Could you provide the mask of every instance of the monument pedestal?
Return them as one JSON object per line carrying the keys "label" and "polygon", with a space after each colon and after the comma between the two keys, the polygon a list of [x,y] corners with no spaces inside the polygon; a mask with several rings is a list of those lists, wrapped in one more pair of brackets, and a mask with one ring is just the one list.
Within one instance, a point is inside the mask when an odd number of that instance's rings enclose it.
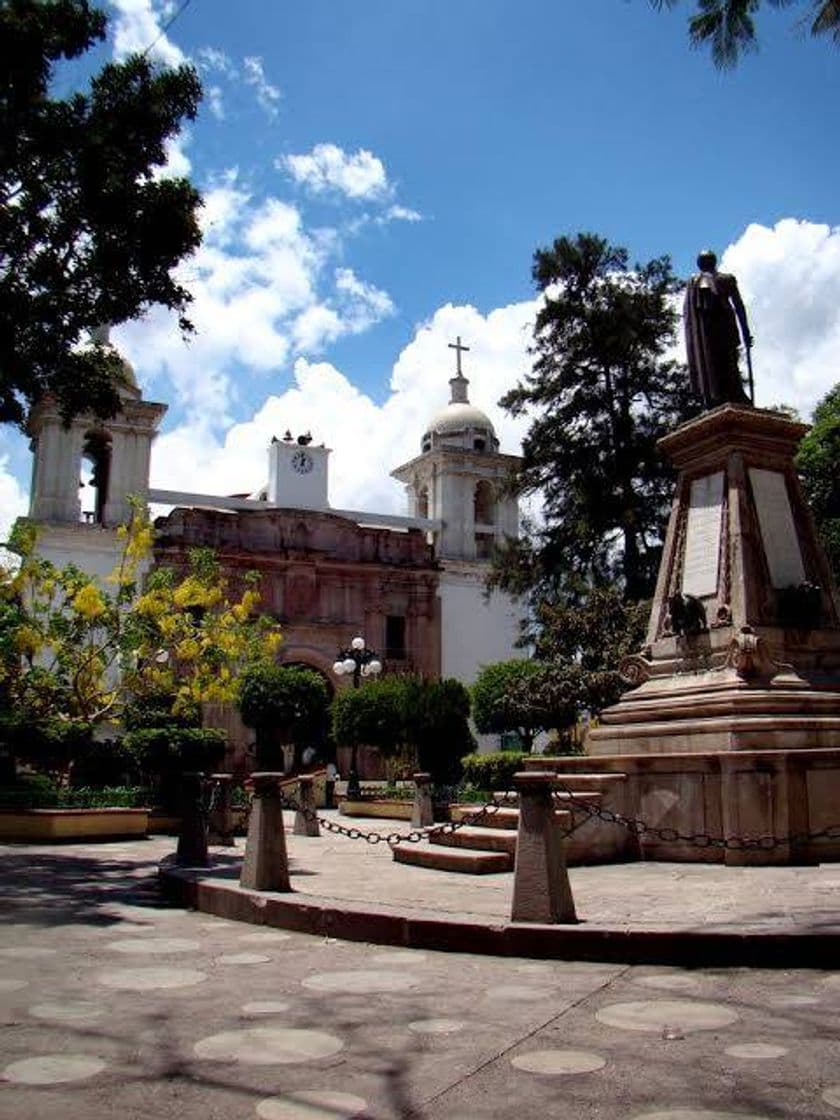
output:
{"label": "monument pedestal", "polygon": [[597,755],[700,753],[738,750],[840,748],[840,619],[829,570],[794,468],[793,455],[807,427],[779,413],[725,404],[683,425],[659,443],[679,472],[645,647],[621,665],[622,676],[636,686],[602,714],[599,726],[589,733],[589,753]]}

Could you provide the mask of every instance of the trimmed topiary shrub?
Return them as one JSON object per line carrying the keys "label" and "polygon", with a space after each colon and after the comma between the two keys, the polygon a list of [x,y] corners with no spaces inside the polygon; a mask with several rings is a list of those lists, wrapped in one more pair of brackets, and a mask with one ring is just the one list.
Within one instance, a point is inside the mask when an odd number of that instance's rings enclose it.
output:
{"label": "trimmed topiary shrub", "polygon": [[489,754],[470,754],[461,759],[464,782],[479,789],[490,791],[511,789],[513,774],[523,769],[523,761],[525,754],[521,752],[502,751]]}

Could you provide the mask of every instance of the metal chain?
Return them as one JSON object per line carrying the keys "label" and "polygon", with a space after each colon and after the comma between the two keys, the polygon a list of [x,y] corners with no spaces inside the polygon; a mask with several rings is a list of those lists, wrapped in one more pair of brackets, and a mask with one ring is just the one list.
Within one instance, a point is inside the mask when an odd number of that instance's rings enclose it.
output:
{"label": "metal chain", "polygon": [[393,832],[385,834],[374,831],[366,831],[353,827],[347,827],[333,820],[319,816],[314,810],[302,806],[293,798],[281,790],[280,797],[283,808],[300,812],[308,820],[316,820],[326,830],[355,840],[362,839],[367,843],[373,845],[384,842],[393,847],[401,843],[416,843],[435,835],[453,833],[466,826],[474,825],[485,819],[494,815],[509,802],[514,800],[510,797],[485,803],[480,809],[459,821],[452,821],[434,826],[427,826],[404,833]]}
{"label": "metal chain", "polygon": [[614,823],[638,836],[651,835],[665,842],[690,844],[700,848],[716,848],[728,850],[753,850],[770,851],[783,846],[796,845],[823,839],[840,840],[840,823],[811,833],[790,833],[783,836],[767,835],[759,837],[723,836],[711,836],[706,832],[683,833],[673,828],[660,828],[650,825],[642,819],[626,817],[611,810],[595,806],[575,795],[574,791],[558,780],[559,789],[551,792],[559,805],[570,805],[579,808],[591,818],[597,818],[607,823]]}

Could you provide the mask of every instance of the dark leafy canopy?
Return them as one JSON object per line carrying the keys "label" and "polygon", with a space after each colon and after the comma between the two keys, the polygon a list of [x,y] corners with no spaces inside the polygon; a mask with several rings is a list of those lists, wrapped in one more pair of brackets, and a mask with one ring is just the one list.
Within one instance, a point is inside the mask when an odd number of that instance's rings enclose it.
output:
{"label": "dark leafy canopy", "polygon": [[533,369],[500,403],[514,415],[529,413],[533,418],[523,445],[523,460],[512,484],[520,494],[543,493],[545,522],[517,543],[509,543],[498,558],[493,582],[514,591],[538,588],[543,593],[573,593],[594,583],[618,581],[629,599],[645,598],[652,592],[661,552],[663,527],[672,492],[673,474],[656,446],[658,439],[699,408],[690,395],[686,370],[667,355],[675,340],[677,282],[667,256],[630,268],[627,252],[590,233],[561,238],[535,255],[534,277],[546,300],[536,319]]}
{"label": "dark leafy canopy", "polygon": [[[696,0],[695,14],[689,18],[689,35],[693,46],[710,46],[715,65],[723,69],[735,66],[744,51],[754,50],[758,41],[754,17],[763,6],[764,0]],[[828,35],[840,44],[840,0],[767,0],[767,7],[783,8],[795,5],[808,7],[810,11],[803,21],[809,24],[812,36]],[[655,8],[674,7],[680,0],[650,0]]]}
{"label": "dark leafy canopy", "polygon": [[813,426],[800,445],[796,461],[805,493],[810,503],[820,537],[829,559],[836,583],[840,586],[840,475],[837,468],[840,463],[840,383],[820,402],[814,412]]}
{"label": "dark leafy canopy", "polygon": [[587,699],[586,674],[576,664],[554,665],[524,659],[494,663],[483,667],[472,687],[473,716],[478,732],[485,733],[517,732],[525,750],[530,752],[535,737],[539,732],[553,730],[565,731],[574,724]]}
{"label": "dark leafy canopy", "polygon": [[28,407],[47,391],[56,395],[66,417],[84,409],[111,416],[119,406],[113,377],[120,372],[116,357],[101,345],[76,349],[96,327],[135,318],[154,303],[177,311],[184,330],[190,294],[172,277],[172,269],[201,242],[196,214],[201,198],[186,179],[155,177],[166,160],[165,143],[196,113],[202,90],[193,68],[157,69],[147,58],[134,55],[121,64],[107,64],[92,80],[89,91],[58,100],[49,95],[54,68],[61,59],[76,59],[105,35],[106,17],[85,0],[0,0],[0,421],[24,424]]}
{"label": "dark leafy canopy", "polygon": [[271,760],[267,756],[276,740],[293,744],[295,755],[294,764],[298,767],[303,749],[308,746],[320,749],[325,745],[329,724],[329,693],[324,679],[317,671],[298,666],[262,661],[246,668],[240,679],[238,704],[243,721],[257,731],[258,763],[267,766]]}

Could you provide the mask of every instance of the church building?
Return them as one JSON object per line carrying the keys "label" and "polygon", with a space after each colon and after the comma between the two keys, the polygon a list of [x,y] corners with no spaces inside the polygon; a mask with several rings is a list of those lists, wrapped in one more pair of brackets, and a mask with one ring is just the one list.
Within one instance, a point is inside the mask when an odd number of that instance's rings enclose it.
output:
{"label": "church building", "polygon": [[[115,419],[103,422],[80,416],[66,429],[56,408],[47,400],[33,411],[30,424],[34,462],[30,517],[39,527],[38,550],[57,565],[72,561],[101,578],[111,571],[120,547],[115,529],[130,516],[130,496],[173,508],[155,521],[154,564],[180,565],[190,548],[212,547],[234,588],[249,570],[260,572],[263,609],[280,622],[283,638],[278,654],[280,661],[317,669],[333,688],[347,686],[332,672],[337,653],[359,634],[378,653],[385,672],[416,672],[428,678],[453,677],[470,685],[482,665],[516,656],[520,613],[514,600],[498,591],[487,597],[484,585],[493,543],[518,534],[518,506],[501,485],[518,458],[501,452],[491,420],[469,400],[458,338],[456,374],[450,379],[450,400],[418,428],[419,454],[391,472],[405,487],[408,508],[404,516],[331,508],[328,497],[329,449],[307,434],[274,436],[267,448],[267,481],[245,497],[149,489],[150,448],[167,406],[143,400],[130,366],[124,361],[123,408]],[[90,501],[79,500],[86,487]]]}

